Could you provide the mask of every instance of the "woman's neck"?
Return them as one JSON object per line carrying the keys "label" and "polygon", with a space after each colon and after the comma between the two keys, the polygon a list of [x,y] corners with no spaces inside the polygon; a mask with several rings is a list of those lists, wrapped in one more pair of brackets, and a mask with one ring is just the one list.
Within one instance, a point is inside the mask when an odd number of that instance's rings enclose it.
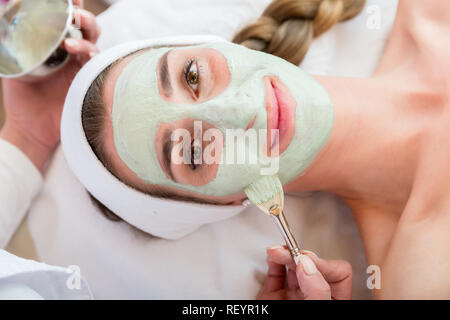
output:
{"label": "woman's neck", "polygon": [[340,196],[354,209],[370,209],[401,213],[408,199],[414,179],[418,152],[418,148],[413,148],[421,138],[423,124],[414,117],[409,109],[402,108],[402,93],[393,89],[393,83],[387,78],[344,78],[317,76],[316,78],[330,94],[335,110],[335,123],[330,139],[307,170],[286,186],[286,191],[296,192],[318,190],[328,191]]}

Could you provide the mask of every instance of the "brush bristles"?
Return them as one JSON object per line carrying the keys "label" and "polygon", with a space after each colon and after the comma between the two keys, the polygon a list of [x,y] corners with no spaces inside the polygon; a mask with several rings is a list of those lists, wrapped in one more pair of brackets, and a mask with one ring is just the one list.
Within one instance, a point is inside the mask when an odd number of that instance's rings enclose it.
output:
{"label": "brush bristles", "polygon": [[250,201],[257,205],[261,210],[270,215],[270,209],[275,206],[279,207],[281,212],[283,210],[284,202],[284,194],[281,182],[276,174],[272,176],[265,176],[250,185],[244,190]]}

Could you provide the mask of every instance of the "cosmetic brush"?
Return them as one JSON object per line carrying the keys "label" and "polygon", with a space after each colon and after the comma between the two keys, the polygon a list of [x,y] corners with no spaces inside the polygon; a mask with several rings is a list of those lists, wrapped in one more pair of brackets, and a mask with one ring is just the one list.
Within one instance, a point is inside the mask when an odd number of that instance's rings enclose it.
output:
{"label": "cosmetic brush", "polygon": [[244,190],[250,201],[254,203],[259,209],[273,218],[282,234],[290,251],[291,255],[297,264],[301,254],[296,241],[290,230],[289,226],[283,212],[284,204],[284,194],[282,185],[277,175],[271,176],[264,176],[250,185]]}

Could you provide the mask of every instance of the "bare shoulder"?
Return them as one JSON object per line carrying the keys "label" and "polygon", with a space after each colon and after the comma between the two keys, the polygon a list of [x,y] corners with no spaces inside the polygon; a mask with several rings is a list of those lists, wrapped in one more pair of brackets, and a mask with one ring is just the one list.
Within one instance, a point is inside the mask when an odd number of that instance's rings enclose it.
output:
{"label": "bare shoulder", "polygon": [[450,155],[450,135],[441,121],[442,129],[437,122],[435,130],[427,142],[428,148],[424,148],[423,155],[410,198],[398,222],[381,267],[382,271],[382,289],[376,294],[383,298],[418,299],[450,299],[450,167],[449,163]]}
{"label": "bare shoulder", "polygon": [[450,194],[434,204],[423,208],[428,212],[411,212],[417,209],[412,207],[410,212],[405,212],[399,222],[394,236],[391,241],[386,257],[381,267],[381,289],[373,293],[377,298],[388,299],[450,299]]}
{"label": "bare shoulder", "polygon": [[417,299],[450,299],[450,157],[450,106],[446,106],[438,120],[434,124],[423,143],[427,146],[423,148],[416,176],[409,200],[396,226],[389,244],[382,267],[382,289],[374,294],[381,298]]}

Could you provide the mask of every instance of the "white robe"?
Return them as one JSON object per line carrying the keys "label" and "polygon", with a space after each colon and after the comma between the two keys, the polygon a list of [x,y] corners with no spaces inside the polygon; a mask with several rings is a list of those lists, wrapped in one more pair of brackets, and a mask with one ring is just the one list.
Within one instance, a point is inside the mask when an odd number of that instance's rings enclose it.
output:
{"label": "white robe", "polygon": [[[86,282],[80,276],[76,268],[72,269],[52,266],[20,258],[0,249],[0,300],[7,299],[88,299],[92,297]],[[1,139],[0,141],[0,248],[4,248],[19,225],[32,201],[40,191],[43,181],[40,173],[26,155],[13,145]]]}

